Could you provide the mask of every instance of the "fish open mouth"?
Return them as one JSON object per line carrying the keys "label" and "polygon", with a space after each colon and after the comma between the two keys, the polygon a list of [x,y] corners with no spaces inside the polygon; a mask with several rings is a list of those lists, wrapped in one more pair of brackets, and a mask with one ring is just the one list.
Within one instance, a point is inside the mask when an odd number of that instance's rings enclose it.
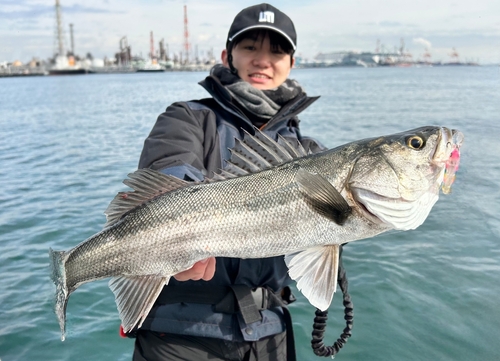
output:
{"label": "fish open mouth", "polygon": [[460,148],[464,140],[464,136],[462,132],[454,129],[442,128],[441,130],[436,148],[432,157],[432,162],[436,164],[444,164],[449,160],[452,155],[454,151],[459,151]]}
{"label": "fish open mouth", "polygon": [[451,187],[455,179],[456,173],[459,167],[460,159],[460,148],[464,139],[464,135],[459,131],[452,129],[443,128],[440,134],[439,142],[432,159],[435,166],[443,168],[441,177],[438,182],[441,189],[444,194],[447,194],[451,193]]}

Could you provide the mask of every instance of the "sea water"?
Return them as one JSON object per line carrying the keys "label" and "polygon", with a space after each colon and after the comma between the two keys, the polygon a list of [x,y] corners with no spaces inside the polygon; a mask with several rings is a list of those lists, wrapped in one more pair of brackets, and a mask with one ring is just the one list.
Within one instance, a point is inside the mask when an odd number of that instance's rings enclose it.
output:
{"label": "sea water", "polygon": [[[450,195],[442,195],[424,224],[415,231],[391,233],[347,245],[344,249],[344,261],[354,306],[354,334],[335,359],[343,360],[499,360],[500,329],[500,69],[496,67],[423,67],[419,68],[341,68],[293,70],[291,76],[299,81],[309,95],[321,95],[320,99],[300,115],[302,134],[313,136],[329,147],[364,138],[394,133],[425,125],[440,125],[461,130],[465,135],[460,167]],[[137,165],[142,146],[158,115],[172,102],[206,97],[206,93],[197,83],[207,75],[202,72],[147,73],[0,79],[0,359],[4,361],[25,360],[131,360],[133,340],[118,337],[119,321],[113,296],[105,280],[84,285],[73,294],[68,305],[67,340],[61,343],[59,326],[52,310],[54,287],[50,279],[48,249],[69,249],[101,229],[105,221],[103,212],[116,193],[127,189],[121,182]],[[310,347],[314,309],[296,289],[297,301],[291,306],[298,360],[317,360]],[[345,327],[340,295],[336,295],[330,309],[325,344],[332,345]]]}

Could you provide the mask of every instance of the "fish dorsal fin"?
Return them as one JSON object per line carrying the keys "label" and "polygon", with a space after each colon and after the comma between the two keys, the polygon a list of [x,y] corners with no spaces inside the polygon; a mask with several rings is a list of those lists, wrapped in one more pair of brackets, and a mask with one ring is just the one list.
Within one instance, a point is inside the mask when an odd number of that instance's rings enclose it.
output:
{"label": "fish dorsal fin", "polygon": [[160,195],[185,186],[190,183],[170,175],[166,175],[160,172],[150,169],[140,169],[128,175],[129,178],[122,182],[134,190],[130,192],[119,192],[112,201],[104,213],[105,213],[107,220],[105,228],[115,223],[126,213],[138,206]]}
{"label": "fish dorsal fin", "polygon": [[319,174],[313,174],[303,169],[298,169],[295,179],[307,202],[314,210],[323,216],[333,221],[339,225],[343,225],[353,210],[342,196],[328,180]]}
{"label": "fish dorsal fin", "polygon": [[301,157],[308,155],[308,154],[303,147],[299,140],[295,138],[289,138],[287,139],[280,135],[278,135],[278,144],[282,145],[289,153],[292,157],[292,158],[296,158]]}
{"label": "fish dorsal fin", "polygon": [[139,328],[147,316],[163,288],[168,283],[169,277],[165,277],[156,275],[141,276],[129,277],[124,276],[112,278],[109,282],[109,288],[113,291],[123,329],[125,333],[129,332],[135,328]]}
{"label": "fish dorsal fin", "polygon": [[235,141],[235,148],[231,149],[230,148],[231,158],[230,162],[239,167],[250,173],[258,172],[258,171],[269,168],[271,167],[270,163],[265,160],[260,154],[255,151],[245,143],[241,140],[237,139]]}
{"label": "fish dorsal fin", "polygon": [[221,170],[221,174],[213,173],[212,177],[207,179],[203,181],[207,183],[214,182],[224,180],[228,178],[234,177],[234,175],[230,175],[229,177],[226,177],[226,174],[222,171]]}
{"label": "fish dorsal fin", "polygon": [[329,307],[336,289],[337,284],[339,257],[339,245],[331,245],[329,246],[321,246],[309,248],[303,251],[285,256],[285,262],[288,267],[290,277],[297,282],[297,287],[309,301],[314,306],[322,311],[326,311]]}
{"label": "fish dorsal fin", "polygon": [[237,176],[233,173],[231,173],[225,170],[221,170],[221,172],[220,176],[221,176],[225,179],[236,178]]}
{"label": "fish dorsal fin", "polygon": [[281,164],[299,157],[307,155],[304,149],[298,140],[291,138],[288,140],[279,135],[278,141],[274,140],[258,129],[254,127],[255,135],[252,135],[245,131],[244,139],[236,139],[234,148],[230,149],[231,157],[224,169],[224,172],[238,176],[251,173],[255,173]]}
{"label": "fish dorsal fin", "polygon": [[244,137],[243,142],[249,147],[253,149],[265,159],[271,166],[275,166],[283,163],[286,161],[292,160],[293,158],[286,150],[275,141],[257,128],[255,128],[255,135],[253,136],[246,131]]}
{"label": "fish dorsal fin", "polygon": [[244,175],[249,174],[249,172],[235,164],[228,161],[225,168],[223,169],[221,174],[228,178],[230,174],[236,177]]}

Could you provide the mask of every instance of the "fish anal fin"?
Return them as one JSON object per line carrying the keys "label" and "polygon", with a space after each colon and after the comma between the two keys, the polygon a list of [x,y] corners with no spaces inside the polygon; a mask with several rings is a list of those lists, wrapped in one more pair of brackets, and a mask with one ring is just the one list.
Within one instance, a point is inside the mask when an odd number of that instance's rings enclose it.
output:
{"label": "fish anal fin", "polygon": [[109,282],[109,286],[115,295],[115,299],[122,324],[123,329],[125,333],[129,332],[135,328],[139,328],[142,324],[147,316],[164,286],[168,283],[169,277],[154,275],[141,276],[129,277],[124,276],[112,278]]}
{"label": "fish anal fin", "polygon": [[292,279],[296,281],[298,290],[302,292],[312,305],[323,311],[327,310],[330,305],[337,286],[339,255],[340,252],[339,245],[332,245],[328,246],[323,246],[313,247],[300,252],[285,256],[285,262],[289,269],[289,274]]}
{"label": "fish anal fin", "polygon": [[340,225],[343,225],[351,213],[352,209],[344,198],[327,179],[318,174],[313,174],[303,169],[299,169],[296,175],[295,179],[310,206],[321,215],[331,220]]}

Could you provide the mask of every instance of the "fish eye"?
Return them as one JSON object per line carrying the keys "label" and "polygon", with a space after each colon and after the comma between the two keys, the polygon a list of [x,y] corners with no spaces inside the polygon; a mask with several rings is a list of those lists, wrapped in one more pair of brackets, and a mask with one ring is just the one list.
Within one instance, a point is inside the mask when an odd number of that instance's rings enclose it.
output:
{"label": "fish eye", "polygon": [[425,143],[422,137],[414,135],[414,136],[409,137],[406,139],[406,143],[409,148],[417,150],[422,149]]}

